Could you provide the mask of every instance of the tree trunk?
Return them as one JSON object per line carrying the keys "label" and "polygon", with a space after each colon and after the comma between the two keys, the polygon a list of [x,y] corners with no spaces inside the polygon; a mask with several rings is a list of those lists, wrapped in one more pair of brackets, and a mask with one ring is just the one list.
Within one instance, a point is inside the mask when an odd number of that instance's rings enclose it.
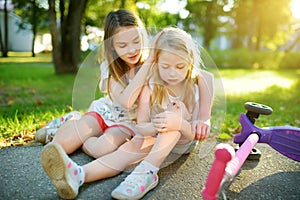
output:
{"label": "tree trunk", "polygon": [[257,29],[256,36],[256,40],[255,51],[259,51],[260,49],[260,45],[261,41],[262,31],[261,32],[262,28],[262,25],[261,18],[258,18]]}
{"label": "tree trunk", "polygon": [[216,9],[214,5],[214,2],[208,2],[207,5],[206,10],[205,12],[207,17],[203,25],[204,25],[204,31],[205,29],[203,36],[204,34],[204,47],[208,49],[210,48],[210,44],[212,39],[214,38],[215,32],[215,25],[213,21],[214,14],[213,13],[214,11],[212,10]]}
{"label": "tree trunk", "polygon": [[75,0],[71,1],[70,2],[68,10],[68,15],[64,21],[63,26],[64,27],[62,37],[62,53],[64,56],[64,60],[68,65],[67,71],[72,72],[77,72],[77,67],[80,60],[80,49],[81,41],[80,43],[81,29],[81,20],[86,6],[87,0],[78,0],[74,1]]}
{"label": "tree trunk", "polygon": [[34,48],[36,35],[37,29],[37,10],[36,1],[34,0],[32,3],[33,12],[32,17],[32,29],[33,35],[32,46],[31,50],[32,54],[32,57],[35,57],[35,50]]}
{"label": "tree trunk", "polygon": [[2,50],[2,57],[8,57],[8,17],[7,4],[7,0],[5,0],[4,5],[4,40]]}
{"label": "tree trunk", "polygon": [[292,50],[296,45],[300,43],[300,31],[299,31],[297,36],[295,40],[294,38],[294,40],[290,45],[286,47],[285,52],[288,52]]}
{"label": "tree trunk", "polygon": [[2,35],[1,22],[0,25],[0,44],[1,52],[3,52],[3,46]]}
{"label": "tree trunk", "polygon": [[60,25],[61,25],[60,30],[58,29],[56,21],[55,0],[48,0],[49,6],[50,27],[52,39],[53,53],[53,60],[55,69],[55,73],[59,74],[64,73],[76,73],[77,69],[80,59],[80,42],[81,26],[81,22],[82,16],[85,10],[86,6],[88,0],[71,0],[69,3],[68,14],[66,18],[62,17],[63,21]]}
{"label": "tree trunk", "polygon": [[48,0],[49,8],[50,29],[51,34],[52,46],[52,55],[55,71],[55,73],[59,73],[59,70],[63,64],[62,60],[60,44],[59,39],[59,31],[57,27],[55,5],[55,0]]}

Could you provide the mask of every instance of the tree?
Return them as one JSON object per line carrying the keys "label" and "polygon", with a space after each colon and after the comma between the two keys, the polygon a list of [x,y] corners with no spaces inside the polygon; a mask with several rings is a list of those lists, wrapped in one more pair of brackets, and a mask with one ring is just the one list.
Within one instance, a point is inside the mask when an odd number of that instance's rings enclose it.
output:
{"label": "tree", "polygon": [[47,11],[45,8],[41,7],[39,2],[36,0],[29,0],[31,1],[25,0],[17,0],[19,1],[14,1],[13,4],[15,9],[15,13],[23,19],[19,25],[20,30],[21,29],[27,29],[26,23],[31,25],[31,30],[33,34],[32,47],[31,49],[32,53],[32,57],[35,57],[35,48],[34,50],[35,43],[35,39],[38,31],[41,30],[45,29],[46,26],[48,26],[48,20]]}
{"label": "tree", "polygon": [[104,24],[105,17],[110,11],[115,9],[122,8],[128,9],[137,13],[145,24],[145,27],[152,31],[152,30],[157,31],[156,28],[161,28],[170,25],[176,25],[180,19],[178,14],[172,14],[159,10],[157,6],[160,1],[158,0],[140,0],[142,1],[134,0],[130,0],[126,1],[122,0],[106,1],[93,0],[89,0],[86,11],[86,15],[84,17],[85,22],[85,26],[89,25],[98,27],[102,28]]}
{"label": "tree", "polygon": [[187,21],[188,25],[185,25],[190,29],[191,29],[190,25],[193,24],[197,27],[192,27],[192,28],[197,30],[192,30],[202,34],[204,39],[203,46],[209,49],[211,41],[215,38],[218,33],[218,29],[221,25],[222,23],[223,22],[219,21],[219,17],[225,14],[223,10],[223,6],[224,6],[226,0],[217,0],[219,1],[214,0],[210,1],[202,0],[201,1],[197,0],[189,0],[187,4],[186,8],[190,13],[190,15]]}
{"label": "tree", "polygon": [[96,26],[102,28],[104,25],[104,21],[107,15],[110,11],[122,8],[128,9],[135,12],[137,11],[136,2],[136,0],[126,0],[128,1],[123,0],[105,1],[93,0],[89,0],[87,5],[85,17],[84,15],[83,18],[86,27],[88,25],[92,26]]}
{"label": "tree", "polygon": [[[72,0],[68,1],[68,3],[63,0],[59,0],[59,7],[60,13],[58,14],[56,8],[56,0],[48,0],[49,7],[50,29],[52,40],[53,51],[52,55],[55,69],[55,73],[59,74],[62,73],[76,73],[77,71],[78,64],[80,60],[80,41],[82,16],[83,16],[88,0]],[[57,22],[58,18],[60,15],[59,22]]]}
{"label": "tree", "polygon": [[238,39],[236,43],[235,42],[235,47],[242,47],[242,41],[247,40],[247,48],[252,49],[257,51],[264,47],[270,49],[274,50],[280,45],[284,44],[289,33],[289,25],[291,21],[292,15],[289,4],[290,0],[246,0],[248,1],[235,0],[233,11],[233,18],[235,22],[235,26],[236,34]]}
{"label": "tree", "polygon": [[[1,43],[2,57],[8,57],[8,15],[7,4],[7,0],[5,0],[4,3],[4,41],[2,41],[2,34],[0,35],[1,39]],[[0,31],[1,33],[1,29]]]}

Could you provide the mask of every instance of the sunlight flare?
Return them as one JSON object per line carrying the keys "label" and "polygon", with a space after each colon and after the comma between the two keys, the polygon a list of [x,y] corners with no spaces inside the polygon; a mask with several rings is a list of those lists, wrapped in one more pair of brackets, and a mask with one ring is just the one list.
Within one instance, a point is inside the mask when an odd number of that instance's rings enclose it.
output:
{"label": "sunlight flare", "polygon": [[275,86],[286,89],[290,88],[294,83],[294,80],[289,79],[281,76],[273,72],[257,72],[253,73],[249,74],[251,75],[246,75],[241,77],[232,79],[228,78],[224,78],[222,79],[225,90],[227,94],[233,95],[240,94],[244,94],[252,92],[261,92],[269,88],[270,87]]}
{"label": "sunlight flare", "polygon": [[290,4],[291,10],[291,11],[293,15],[296,19],[300,19],[300,11],[299,13],[300,9],[300,0],[292,0]]}

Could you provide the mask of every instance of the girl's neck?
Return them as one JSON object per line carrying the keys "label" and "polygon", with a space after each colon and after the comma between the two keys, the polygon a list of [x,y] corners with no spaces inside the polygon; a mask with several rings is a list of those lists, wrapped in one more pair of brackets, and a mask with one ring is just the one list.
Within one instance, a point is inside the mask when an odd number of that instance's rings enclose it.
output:
{"label": "girl's neck", "polygon": [[168,85],[166,86],[169,94],[174,97],[183,98],[183,96],[185,92],[185,81],[182,82],[182,83],[175,85]]}

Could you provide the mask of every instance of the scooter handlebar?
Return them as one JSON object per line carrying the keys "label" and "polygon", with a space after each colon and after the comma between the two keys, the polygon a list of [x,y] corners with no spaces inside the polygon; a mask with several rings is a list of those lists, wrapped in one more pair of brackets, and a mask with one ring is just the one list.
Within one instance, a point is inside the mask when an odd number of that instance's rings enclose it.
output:
{"label": "scooter handlebar", "polygon": [[218,193],[220,186],[222,180],[224,175],[226,166],[229,161],[234,157],[235,153],[233,147],[228,144],[224,144],[222,143],[217,145],[215,152],[215,159],[213,163],[207,178],[206,182],[205,187],[202,192],[202,197],[206,200],[214,200],[218,198]]}

